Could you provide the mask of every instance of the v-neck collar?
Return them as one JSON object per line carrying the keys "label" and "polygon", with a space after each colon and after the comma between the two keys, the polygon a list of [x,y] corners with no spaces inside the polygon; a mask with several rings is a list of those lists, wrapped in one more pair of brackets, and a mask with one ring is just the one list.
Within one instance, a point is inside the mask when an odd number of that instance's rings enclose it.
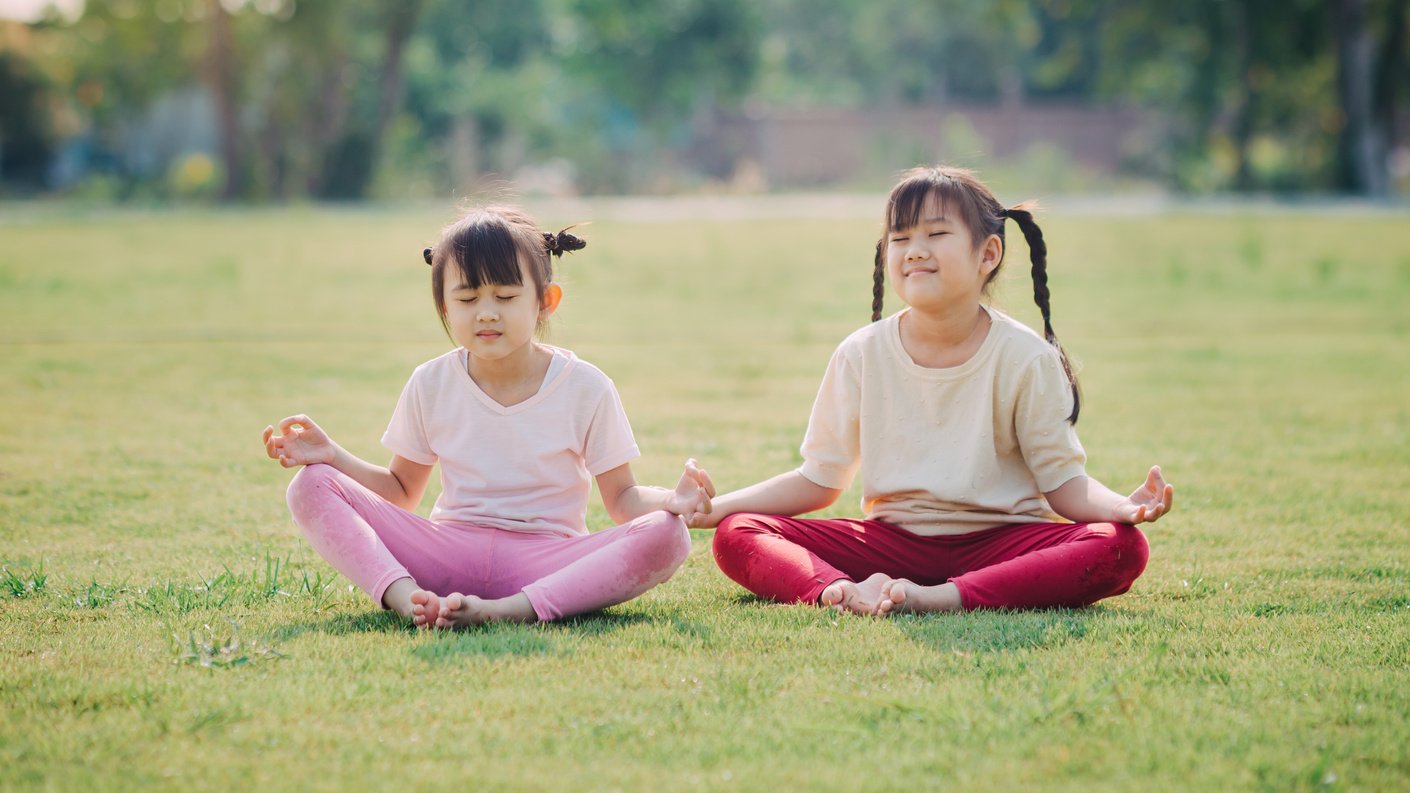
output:
{"label": "v-neck collar", "polygon": [[565,381],[569,372],[576,364],[578,360],[572,351],[548,345],[542,345],[557,357],[562,356],[563,364],[555,374],[552,362],[539,388],[532,396],[511,406],[501,404],[484,391],[469,374],[467,367],[468,351],[461,347],[457,352],[460,373],[464,382],[473,395],[487,408],[500,415],[511,415],[530,408],[545,399]]}

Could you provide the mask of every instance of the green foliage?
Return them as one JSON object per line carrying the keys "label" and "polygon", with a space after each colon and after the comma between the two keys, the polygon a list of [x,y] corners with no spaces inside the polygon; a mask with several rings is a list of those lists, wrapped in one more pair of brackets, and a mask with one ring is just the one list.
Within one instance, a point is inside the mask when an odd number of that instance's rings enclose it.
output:
{"label": "green foliage", "polygon": [[37,567],[26,571],[22,574],[12,570],[7,566],[0,569],[0,586],[9,597],[16,598],[28,597],[44,591],[47,580],[42,563]]}
{"label": "green foliage", "polygon": [[175,632],[171,634],[172,646],[175,653],[174,663],[198,666],[211,669],[231,669],[263,661],[282,659],[287,657],[259,641],[248,641],[241,638],[238,624],[228,621],[229,630],[217,632],[208,625],[202,625],[203,636],[198,639],[195,632],[188,632],[184,638]]}
{"label": "green foliage", "polygon": [[[118,0],[87,4],[80,20],[36,25],[34,44],[0,62],[0,81],[11,86],[7,139],[7,179],[22,162],[39,179],[60,135],[89,127],[95,161],[117,177],[119,198],[184,198],[193,192],[164,171],[188,152],[169,151],[133,132],[161,97],[203,86],[238,110],[218,175],[245,190],[245,198],[461,195],[484,181],[516,179],[530,192],[575,189],[591,192],[665,192],[733,172],[729,141],[719,140],[721,121],[776,107],[875,109],[1060,101],[1142,108],[1148,127],[1123,153],[1128,171],[1190,191],[1326,189],[1345,186],[1346,154],[1357,129],[1370,124],[1393,145],[1394,119],[1410,96],[1405,70],[1410,7],[1404,0],[1367,0],[1362,37],[1370,45],[1373,118],[1348,117],[1344,48],[1333,34],[1354,7],[1303,0],[1194,0],[1182,4],[1101,0],[930,0],[771,0],[496,0],[470,5],[454,0],[273,0],[212,6],[208,0]],[[211,54],[218,20],[229,20],[232,53],[223,71]],[[902,150],[881,172],[913,165]]]}

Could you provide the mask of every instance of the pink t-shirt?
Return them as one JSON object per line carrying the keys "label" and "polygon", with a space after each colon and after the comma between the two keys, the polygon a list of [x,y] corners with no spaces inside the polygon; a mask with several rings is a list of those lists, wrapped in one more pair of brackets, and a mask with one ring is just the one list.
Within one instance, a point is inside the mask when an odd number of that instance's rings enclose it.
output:
{"label": "pink t-shirt", "polygon": [[466,371],[465,351],[460,347],[417,367],[403,391],[382,442],[391,451],[411,461],[428,465],[439,462],[442,491],[431,513],[431,520],[472,524],[515,531],[573,536],[587,533],[585,518],[591,478],[637,458],[640,453],[613,382],[600,370],[564,349],[548,347],[557,357],[537,394],[511,407],[501,406],[480,389]]}

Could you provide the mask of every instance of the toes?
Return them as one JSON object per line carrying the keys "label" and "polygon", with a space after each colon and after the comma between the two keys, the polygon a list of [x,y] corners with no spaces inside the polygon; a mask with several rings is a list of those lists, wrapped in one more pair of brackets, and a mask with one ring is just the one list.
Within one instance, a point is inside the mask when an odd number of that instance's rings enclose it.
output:
{"label": "toes", "polygon": [[843,592],[842,587],[838,584],[834,583],[826,587],[823,591],[819,599],[819,605],[835,607],[840,605],[843,599]]}
{"label": "toes", "polygon": [[465,604],[465,598],[458,593],[453,593],[442,600],[440,610],[440,616],[445,617],[450,613],[462,609]]}

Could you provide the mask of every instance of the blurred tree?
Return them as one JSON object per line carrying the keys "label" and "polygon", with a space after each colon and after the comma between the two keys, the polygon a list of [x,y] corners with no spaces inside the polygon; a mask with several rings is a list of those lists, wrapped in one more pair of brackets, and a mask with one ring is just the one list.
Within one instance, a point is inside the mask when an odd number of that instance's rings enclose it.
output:
{"label": "blurred tree", "polygon": [[552,150],[558,142],[553,131],[563,82],[549,61],[553,7],[543,0],[470,4],[462,0],[434,0],[424,9],[419,34],[407,51],[407,112],[432,149],[420,152],[420,163],[436,175],[437,187],[463,192],[485,173],[515,171],[530,152]]}
{"label": "blurred tree", "polygon": [[408,39],[413,31],[422,8],[422,0],[382,0],[369,8],[365,31],[380,31],[381,45],[375,79],[364,79],[356,84],[363,89],[346,127],[327,151],[320,178],[318,196],[331,199],[358,199],[366,197],[377,166],[388,123],[400,107],[403,82],[403,57]]}
{"label": "blurred tree", "polygon": [[220,0],[207,0],[206,11],[210,34],[207,62],[207,82],[216,106],[222,163],[224,167],[224,184],[220,192],[221,199],[231,200],[244,195],[244,178],[246,166],[242,156],[242,134],[238,120],[240,98],[238,94],[238,67],[235,58],[231,18]]}
{"label": "blurred tree", "polygon": [[[702,166],[722,115],[747,104],[853,108],[1060,100],[1081,103],[1137,103],[1164,126],[1138,163],[1185,190],[1343,188],[1378,193],[1389,191],[1389,151],[1404,142],[1395,124],[1410,90],[1406,60],[1410,0],[1195,0],[1175,4],[1144,0],[772,0],[234,0],[110,0],[90,3],[78,21],[51,20],[34,27],[37,46],[24,56],[91,130],[92,148],[113,163],[129,188],[159,183],[169,150],[140,159],[141,123],[154,124],[160,97],[186,97],[182,119],[216,118],[225,197],[363,198],[379,183],[461,191],[489,172],[524,178],[524,167],[553,160],[588,191],[670,188],[675,174],[703,167],[716,177],[730,173],[727,152]],[[2,101],[36,104],[18,83]],[[51,109],[10,111],[34,124]],[[5,160],[12,161],[16,137],[7,126]],[[26,73],[11,61],[0,80]]]}
{"label": "blurred tree", "polygon": [[1377,4],[1369,0],[1337,0],[1333,9],[1337,62],[1337,90],[1343,124],[1338,143],[1337,177],[1339,186],[1350,191],[1374,197],[1384,197],[1390,194],[1389,151],[1395,140],[1395,119],[1399,96],[1410,74],[1406,66],[1407,0],[1389,0],[1380,4],[1379,19],[1375,13]]}
{"label": "blurred tree", "polygon": [[54,148],[53,133],[49,118],[47,84],[28,62],[11,53],[0,51],[0,181],[21,184],[29,188],[42,187]]}
{"label": "blurred tree", "polygon": [[561,15],[564,23],[558,46],[570,91],[581,99],[568,106],[568,124],[580,130],[600,130],[610,157],[607,167],[586,175],[593,186],[617,191],[646,185],[651,161],[671,167],[670,152],[685,147],[692,135],[708,134],[718,109],[738,105],[752,85],[759,61],[760,26],[754,4],[748,0],[567,0]]}

